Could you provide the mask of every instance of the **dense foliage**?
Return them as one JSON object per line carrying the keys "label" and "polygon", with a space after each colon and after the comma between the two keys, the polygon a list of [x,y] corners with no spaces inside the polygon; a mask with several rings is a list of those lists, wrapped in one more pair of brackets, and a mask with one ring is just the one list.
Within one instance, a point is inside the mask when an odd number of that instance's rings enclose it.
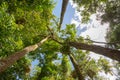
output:
{"label": "dense foliage", "polygon": [[[0,80],[15,80],[19,79],[26,80],[73,80],[79,78],[77,74],[78,73],[80,73],[84,79],[91,79],[104,80],[104,77],[99,76],[99,72],[103,71],[107,74],[112,72],[109,63],[106,59],[101,58],[97,60],[92,59],[89,55],[89,51],[83,50],[79,50],[74,47],[71,47],[68,43],[71,41],[84,43],[88,45],[92,45],[92,43],[88,40],[84,40],[84,38],[77,35],[75,25],[73,24],[66,25],[65,29],[61,30],[58,30],[58,25],[55,23],[59,24],[60,23],[56,21],[56,17],[52,14],[52,10],[54,9],[55,4],[53,0],[1,0],[0,3],[0,61],[4,60],[5,59],[9,56],[20,50],[21,50],[30,45],[36,44],[37,43],[46,37],[50,35],[50,38],[37,49],[34,51],[27,54],[22,58],[14,63],[13,65],[8,68],[4,72],[0,73]],[[88,19],[91,14],[95,13],[95,11],[100,8],[99,7],[98,5],[102,2],[107,4],[107,0],[95,1],[97,0],[81,0],[83,1],[77,0],[72,0],[75,2],[81,7],[84,6],[84,10],[81,15],[83,16],[83,22],[87,22]],[[111,23],[111,28],[114,26],[114,30],[110,29],[111,31],[112,38],[108,36],[109,41],[120,41],[119,36],[120,29],[119,26],[119,19],[114,18],[118,21],[112,22]],[[109,13],[115,12],[110,8],[112,8],[114,3],[111,3],[111,6],[106,6],[104,10],[106,11],[105,14],[102,16],[103,22],[110,22],[108,18],[109,18]],[[36,62],[36,65],[33,66],[32,62]],[[77,65],[78,70],[77,72],[76,67]],[[118,13],[115,14],[119,17]],[[120,46],[117,46],[118,49]],[[119,0],[118,2],[115,3],[119,3]],[[103,16],[108,15],[105,17]],[[1,62],[0,65],[1,67]]]}
{"label": "dense foliage", "polygon": [[[15,52],[27,46],[35,43],[44,38],[40,37],[40,34],[45,35],[47,35],[48,34],[46,25],[50,25],[47,23],[49,23],[52,16],[53,3],[52,2],[48,0],[44,1],[45,0],[41,1],[37,0],[33,1],[25,0],[2,0],[0,3],[1,4],[0,7],[0,45],[1,43],[0,52],[0,58],[3,58],[10,55]],[[27,71],[28,73],[27,69],[29,69],[31,61],[31,60],[27,55],[26,57],[22,57],[24,58],[18,61],[5,72],[0,75],[1,76],[1,80],[4,79],[9,79],[13,80],[17,78],[25,78]],[[47,20],[46,18],[47,16]],[[20,67],[21,66],[23,67]],[[6,77],[7,76],[9,77]]]}

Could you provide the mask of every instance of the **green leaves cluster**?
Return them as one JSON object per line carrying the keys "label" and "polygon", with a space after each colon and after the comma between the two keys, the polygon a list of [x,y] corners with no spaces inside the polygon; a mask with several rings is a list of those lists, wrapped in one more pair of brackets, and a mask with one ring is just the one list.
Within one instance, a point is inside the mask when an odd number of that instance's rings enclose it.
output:
{"label": "green leaves cluster", "polygon": [[[108,46],[113,48],[112,46],[114,46],[114,48],[118,49],[119,49],[120,45],[120,40],[118,36],[120,35],[120,28],[119,30],[120,24],[120,1],[118,0],[110,1],[112,0],[88,0],[90,1],[86,0],[73,0],[73,2],[77,4],[78,11],[79,11],[82,17],[82,22],[85,23],[89,22],[89,19],[90,15],[95,14],[93,13],[98,13],[99,16],[98,17],[101,17],[101,23],[104,24],[102,23],[106,23],[108,22],[110,24],[106,38],[107,42],[115,42],[115,44],[107,45]],[[103,13],[103,15],[101,16],[99,14],[99,13]],[[84,9],[79,9],[82,8]]]}
{"label": "green leaves cluster", "polygon": [[[97,76],[98,78],[98,72],[101,70],[105,70],[106,73],[110,71],[110,67],[108,62],[104,60],[100,59],[97,61],[88,57],[89,53],[90,52],[86,51],[78,50],[74,48],[69,46],[68,41],[73,41],[82,42],[87,44],[91,44],[91,42],[87,41],[85,41],[83,37],[81,37],[77,36],[76,32],[76,28],[74,24],[68,25],[67,24],[64,30],[58,31],[56,24],[57,23],[52,21],[52,19],[56,17],[52,14],[53,7],[54,9],[54,4],[52,0],[1,0],[0,3],[0,57],[1,59],[10,55],[22,49],[27,46],[37,43],[45,37],[51,34],[51,31],[54,33],[52,37],[47,41],[39,48],[36,51],[32,52],[21,59],[19,60],[3,73],[1,74],[0,75],[0,79],[3,80],[7,80],[9,79],[14,80],[19,79],[23,79],[28,80],[26,79],[35,80],[66,80],[64,79],[70,80],[74,80],[73,78],[77,79],[75,78],[77,77],[73,77],[72,72],[74,72],[74,68],[71,68],[72,64],[66,53],[68,53],[71,51],[80,68],[81,72],[85,78],[89,77],[91,79],[96,79]],[[98,5],[102,2],[106,2],[108,0],[95,1],[97,0],[88,0],[90,1],[84,0],[74,0],[80,7],[84,5],[84,9],[82,13],[81,13],[84,18],[83,17],[83,22],[87,21],[88,20],[90,15],[96,11],[93,10],[97,10]],[[38,60],[38,62],[35,70],[31,69],[31,62],[34,60]],[[119,32],[118,30],[118,33],[116,28],[114,33],[118,36]],[[35,74],[29,74],[29,71],[33,72]],[[52,29],[50,31],[48,28]],[[61,54],[62,53],[61,57],[59,54]]]}
{"label": "green leaves cluster", "polygon": [[65,29],[60,31],[61,34],[60,37],[67,40],[67,39],[70,40],[74,40],[76,36],[76,29],[74,24],[70,24],[72,25],[66,25],[66,28]]}
{"label": "green leaves cluster", "polygon": [[[45,26],[49,26],[50,21],[52,17],[52,10],[54,6],[54,5],[51,0],[32,0],[34,1],[28,0],[1,0],[0,3],[0,59],[1,59],[10,55],[13,53],[18,51],[24,48],[25,47],[38,42],[42,39],[44,38],[42,36],[41,38],[41,33],[44,37],[44,35],[48,35],[47,27]],[[31,61],[30,60],[29,62],[30,58],[28,55],[17,62],[6,71],[4,73],[0,74],[0,79],[6,79],[4,80],[10,79],[14,80],[18,78],[21,79],[26,79],[30,78],[25,74],[28,72]],[[9,77],[6,77],[7,76]]]}
{"label": "green leaves cluster", "polygon": [[[105,71],[106,74],[109,73],[111,74],[111,69],[110,71],[111,67],[109,63],[106,59],[103,59],[101,58],[97,60],[93,59],[89,56],[88,57],[89,53],[90,52],[86,51],[78,50],[73,48],[72,50],[71,48],[71,52],[75,55],[74,56],[79,65],[79,67],[81,71],[81,72],[85,78],[94,79],[102,78],[100,75],[99,77],[99,72],[104,71]],[[78,77],[72,74],[74,78],[75,76],[75,78]],[[102,80],[104,79],[100,79]],[[73,71],[74,73],[74,70]]]}
{"label": "green leaves cluster", "polygon": [[[102,8],[103,10],[105,6],[101,4],[105,4],[109,1],[107,0],[88,0],[90,1],[86,0],[73,0],[73,2],[77,4],[78,8],[77,6],[78,11],[82,12],[80,14],[82,17],[82,22],[84,23],[88,23],[90,16],[91,15],[97,12],[102,10]],[[80,9],[81,8],[83,9]]]}

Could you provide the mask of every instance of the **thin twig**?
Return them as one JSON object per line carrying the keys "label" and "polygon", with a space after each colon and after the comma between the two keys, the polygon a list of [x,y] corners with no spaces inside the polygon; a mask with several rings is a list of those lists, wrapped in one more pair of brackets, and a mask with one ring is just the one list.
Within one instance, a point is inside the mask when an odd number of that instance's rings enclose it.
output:
{"label": "thin twig", "polygon": [[51,39],[58,43],[62,45],[65,44],[53,38]]}

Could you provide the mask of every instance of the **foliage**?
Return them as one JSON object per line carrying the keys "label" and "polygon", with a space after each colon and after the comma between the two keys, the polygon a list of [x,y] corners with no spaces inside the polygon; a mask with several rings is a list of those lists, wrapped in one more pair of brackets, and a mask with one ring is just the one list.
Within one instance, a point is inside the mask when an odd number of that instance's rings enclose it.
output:
{"label": "foliage", "polygon": [[[91,42],[87,41],[85,41],[83,37],[81,37],[77,36],[76,31],[75,25],[73,24],[66,25],[65,29],[58,31],[56,23],[53,19],[56,18],[52,13],[53,7],[54,9],[54,4],[52,0],[1,0],[0,3],[0,58],[1,60],[14,53],[22,49],[27,46],[37,43],[45,37],[51,34],[51,38],[43,44],[35,51],[28,54],[21,59],[19,60],[10,67],[4,72],[0,74],[0,80],[14,80],[19,79],[28,80],[26,79],[35,80],[67,80],[72,80],[77,79],[76,74],[73,77],[73,73],[76,71],[70,66],[73,66],[67,54],[70,50],[78,64],[80,68],[81,72],[85,78],[89,77],[91,79],[95,79],[98,77],[100,78],[98,74],[99,70],[103,70],[107,73],[110,72],[110,67],[108,62],[107,61],[100,58],[97,62],[93,59],[89,58],[89,51],[86,51],[78,50],[74,48],[69,46],[68,42],[71,41],[76,41],[88,44],[92,44]],[[84,11],[82,12],[82,16],[84,16],[83,21],[87,21],[90,15],[94,12],[96,12],[92,10],[97,10],[98,5],[102,2],[106,2],[108,0],[95,1],[97,0],[92,0],[86,1],[88,0],[82,0],[81,4],[78,5],[81,6],[79,7],[84,6]],[[31,62],[35,60],[39,60],[35,68],[34,66],[34,71],[31,67]],[[115,32],[112,33],[116,35],[115,37],[118,36],[119,32],[115,28]],[[75,1],[80,2],[80,0]],[[93,9],[88,9],[88,7]],[[59,55],[62,54],[61,56]]]}
{"label": "foliage", "polygon": [[70,79],[71,80],[72,78],[71,74],[70,76],[71,70],[70,62],[68,58],[68,57],[69,56],[63,55],[61,66],[62,68],[61,73],[62,71],[62,80],[67,80],[65,79],[69,80]]}
{"label": "foliage", "polygon": [[111,23],[110,24],[110,27],[107,34],[106,38],[108,42],[115,42],[117,43],[112,45],[114,45],[114,48],[119,49],[120,47],[120,37],[119,39],[120,31],[120,1],[118,0],[113,0],[115,1],[110,1],[107,3],[106,4],[105,15],[104,13],[101,17],[102,19],[102,23],[107,22]]}
{"label": "foliage", "polygon": [[[110,43],[111,44],[107,44],[107,48],[108,47],[116,49],[120,49],[120,36],[119,38],[120,32],[120,0],[88,0],[90,1],[86,0],[73,0],[73,2],[77,4],[78,11],[79,11],[82,16],[82,22],[86,23],[87,22],[89,21],[89,18],[91,14],[98,13],[98,17],[101,17],[101,21],[102,25],[104,23],[109,23],[109,27],[106,38],[106,41]],[[99,62],[98,63],[102,65],[104,67],[100,67],[105,70],[105,73],[110,72],[111,74],[110,66],[106,64],[108,64],[109,63],[105,61],[107,60],[101,59],[97,61]],[[99,15],[99,13],[102,13],[102,15]],[[120,67],[117,68],[118,70],[119,73],[119,69],[118,68]],[[104,65],[105,63],[105,67]],[[114,67],[116,67],[115,65]],[[82,9],[83,8],[85,9]],[[102,62],[103,61],[105,62]]]}
{"label": "foliage", "polygon": [[[119,26],[120,28],[120,1],[118,0],[88,0],[90,1],[86,0],[74,0],[72,1],[78,5],[78,8],[77,6],[78,10],[80,13],[82,17],[82,21],[83,23],[87,23],[89,20],[90,15],[95,14],[93,13],[97,13],[99,18],[100,16],[101,18],[101,22],[102,24],[105,23],[109,22],[108,23],[110,24],[106,38],[107,42],[114,42],[116,43],[111,45],[111,44],[106,45],[113,48],[112,46],[114,46],[114,48],[119,49],[120,47],[120,38],[119,40],[120,31]],[[102,13],[102,15],[99,15],[99,13]],[[83,8],[85,9],[80,9]]]}
{"label": "foliage", "polygon": [[[1,0],[0,3],[1,4],[0,7],[0,57],[1,59],[8,56],[17,51],[22,49],[27,46],[31,44],[33,44],[41,40],[43,38],[39,36],[40,34],[45,35],[47,35],[48,34],[46,24],[47,26],[52,16],[53,3],[49,0],[41,0],[43,1],[36,0],[32,1],[26,0]],[[5,79],[6,80],[10,79],[12,80],[16,80],[17,78],[22,79],[23,79],[27,78],[26,74],[26,70],[30,65],[31,61],[28,60],[31,59],[27,56],[28,57],[23,57],[22,59],[18,61],[6,71],[4,73],[0,74],[1,77],[0,78],[1,80]],[[37,38],[37,39],[34,38],[38,37]],[[47,21],[46,19],[47,16]],[[7,76],[9,77],[6,77]]]}
{"label": "foliage", "polygon": [[77,4],[78,8],[77,6],[78,11],[82,12],[80,13],[82,17],[82,21],[83,23],[87,23],[89,20],[90,15],[91,15],[97,12],[97,11],[101,11],[105,6],[101,4],[104,4],[108,2],[108,0],[88,0],[90,1],[86,0],[73,0],[73,2]]}
{"label": "foliage", "polygon": [[[72,51],[73,54],[74,52],[74,56],[77,61],[79,65],[79,67],[82,72],[81,72],[84,76],[86,78],[92,79],[96,79],[101,78],[101,80],[102,80],[103,75],[102,78],[100,75],[99,77],[99,72],[103,71],[102,70],[106,72],[107,73],[111,73],[111,69],[110,71],[111,67],[108,61],[105,59],[99,58],[101,59],[95,60],[89,57],[91,56],[87,56],[90,54],[89,53],[88,51],[77,50],[73,48]],[[76,75],[72,76],[76,78],[77,76]]]}

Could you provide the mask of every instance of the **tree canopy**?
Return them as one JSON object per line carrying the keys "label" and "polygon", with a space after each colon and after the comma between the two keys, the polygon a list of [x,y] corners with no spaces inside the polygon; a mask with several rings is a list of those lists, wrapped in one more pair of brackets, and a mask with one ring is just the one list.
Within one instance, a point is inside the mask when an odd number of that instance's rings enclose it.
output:
{"label": "tree canopy", "polygon": [[[107,48],[95,45],[93,43],[90,39],[87,40],[82,37],[77,35],[76,30],[76,28],[74,24],[67,24],[65,28],[66,29],[61,30],[60,28],[63,21],[67,6],[69,0],[63,0],[62,6],[61,13],[60,21],[57,21],[57,17],[56,16],[52,14],[52,12],[55,6],[55,4],[54,0],[1,0],[0,3],[0,80],[15,80],[19,79],[28,80],[76,80],[74,79],[82,80],[89,79],[93,80],[94,79],[101,80],[105,80],[104,76],[99,76],[99,72],[103,71],[107,74],[112,74],[112,69],[111,71],[112,65],[111,67],[110,62],[103,58],[99,58],[97,61],[89,56],[89,52],[91,51],[96,53],[110,58],[119,62],[120,62],[120,51],[118,50],[120,47],[120,43],[119,45],[120,39],[119,37],[120,33],[119,22],[120,13],[119,15],[120,9],[120,1],[118,0],[113,1],[103,0],[100,1],[96,0],[73,0],[73,2],[77,3],[77,7],[79,11],[79,8],[84,7],[84,9],[81,14],[83,17],[83,22],[87,22],[88,21],[91,14],[96,13],[96,11],[100,11],[105,13],[101,16],[101,23],[104,22],[109,22],[110,24],[110,28],[108,32],[108,34],[106,38],[109,44],[110,42],[114,42],[116,43],[111,45],[115,47],[113,48]],[[36,66],[32,67],[34,65],[31,63],[37,60],[38,61]],[[115,66],[118,68],[119,70],[119,66]]]}

